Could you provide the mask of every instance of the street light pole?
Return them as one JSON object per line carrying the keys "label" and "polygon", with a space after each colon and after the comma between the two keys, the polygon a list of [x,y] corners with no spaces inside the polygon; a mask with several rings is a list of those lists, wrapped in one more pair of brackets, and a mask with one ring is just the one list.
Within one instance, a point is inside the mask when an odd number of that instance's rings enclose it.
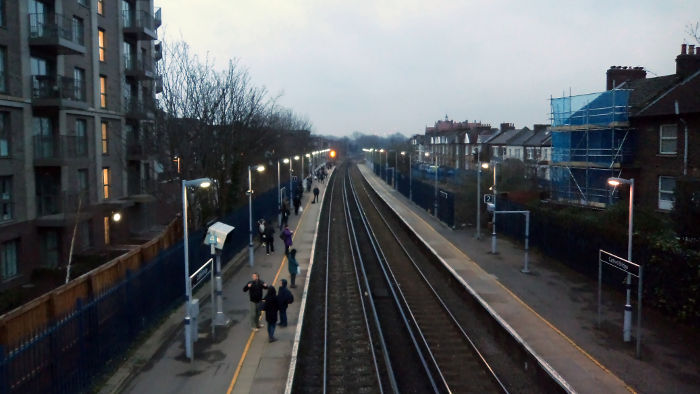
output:
{"label": "street light pole", "polygon": [[437,153],[434,158],[435,160],[435,175],[434,206],[434,214],[437,219],[438,216],[438,176],[439,168],[438,166]]}
{"label": "street light pole", "polygon": [[497,254],[496,248],[496,244],[497,240],[496,235],[497,199],[497,168],[495,160],[493,163],[493,176],[494,180],[493,185],[493,192],[494,196],[493,207],[492,231],[491,254]]}
{"label": "street light pole", "polygon": [[202,178],[194,180],[182,180],[182,199],[183,221],[183,237],[184,259],[184,273],[186,297],[185,320],[184,318],[185,332],[185,345],[186,355],[192,362],[193,354],[192,331],[197,329],[191,326],[191,318],[192,292],[189,274],[189,256],[188,233],[187,198],[187,187],[201,187],[206,188],[210,186],[212,182],[210,178]]}
{"label": "street light pole", "polygon": [[280,168],[280,162],[278,158],[277,163],[277,177],[278,199],[278,226],[281,227],[282,215],[281,207],[282,202],[281,189],[281,180],[280,175],[281,177]]}
{"label": "street light pole", "polygon": [[[489,168],[487,163],[482,164],[480,161],[480,151],[477,147],[477,185],[476,208],[476,239],[479,240],[481,239],[481,221],[480,217],[481,197],[481,176],[482,168]],[[487,167],[482,167],[485,165]]]}
{"label": "street light pole", "polygon": [[397,185],[396,182],[397,178],[396,171],[398,163],[398,151],[395,151],[395,163],[393,173],[393,183],[394,189],[398,190],[397,189]]}
{"label": "street light pole", "polygon": [[252,202],[252,196],[253,192],[252,187],[252,176],[251,167],[249,164],[248,169],[248,188],[247,195],[248,193],[249,211],[249,264],[252,268],[254,264],[254,256],[253,237],[253,233]]}
{"label": "street light pole", "polygon": [[[608,179],[608,184],[615,187],[621,184],[629,184],[628,231],[628,251],[627,260],[632,262],[632,255],[633,217],[634,185],[634,178],[627,179],[612,177]],[[626,279],[626,303],[624,308],[623,331],[623,338],[624,342],[631,342],[631,323],[632,317],[631,294],[631,273],[628,271]],[[640,315],[637,319],[641,319]]]}

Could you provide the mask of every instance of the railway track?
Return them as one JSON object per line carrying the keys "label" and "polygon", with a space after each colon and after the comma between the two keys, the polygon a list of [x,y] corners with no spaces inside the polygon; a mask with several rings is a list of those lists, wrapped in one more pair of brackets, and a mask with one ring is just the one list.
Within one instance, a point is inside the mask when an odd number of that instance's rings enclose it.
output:
{"label": "railway track", "polygon": [[[292,392],[417,392],[457,392],[461,393],[510,392],[538,392],[537,387],[515,364],[484,328],[475,328],[480,322],[468,316],[464,293],[436,263],[435,258],[411,236],[401,224],[365,185],[357,169],[346,164],[336,169],[331,180],[331,189],[324,202],[319,229],[315,260],[311,275],[307,308]],[[511,371],[508,367],[517,370],[503,378],[496,371]]]}

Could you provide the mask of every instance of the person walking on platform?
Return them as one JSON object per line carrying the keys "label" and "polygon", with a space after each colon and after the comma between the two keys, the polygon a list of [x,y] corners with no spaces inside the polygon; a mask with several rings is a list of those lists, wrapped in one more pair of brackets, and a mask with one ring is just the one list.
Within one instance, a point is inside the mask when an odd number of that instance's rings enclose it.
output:
{"label": "person walking on platform", "polygon": [[280,327],[286,327],[288,324],[286,311],[289,304],[291,304],[294,300],[292,293],[288,290],[287,285],[287,280],[282,278],[281,283],[277,297],[279,312]]}
{"label": "person walking on platform", "polygon": [[295,216],[296,214],[297,216],[299,212],[299,208],[301,204],[301,198],[299,194],[298,193],[294,195],[293,202]]}
{"label": "person walking on platform", "polygon": [[293,242],[292,238],[293,232],[289,228],[287,224],[285,222],[284,228],[280,236],[283,240],[285,245],[285,254],[289,254],[289,247],[292,246]]}
{"label": "person walking on platform", "polygon": [[266,242],[266,238],[265,233],[266,224],[264,219],[259,219],[258,224],[258,233],[261,244],[262,245],[264,246]]}
{"label": "person walking on platform", "polygon": [[297,250],[293,248],[287,255],[288,264],[288,268],[290,275],[291,284],[290,287],[292,288],[296,288],[295,281],[296,276],[299,272],[299,265],[296,259]]}
{"label": "person walking on platform", "polygon": [[[265,228],[265,234],[264,232],[265,237],[266,247],[266,254],[269,255],[270,253],[274,254],[274,235],[275,233],[274,226],[268,224]],[[269,222],[272,223],[272,221]]]}
{"label": "person walking on platform", "polygon": [[289,211],[288,202],[289,201],[285,200],[282,205],[281,210],[281,225],[280,229],[282,229],[287,225],[290,212]]}
{"label": "person walking on platform", "polygon": [[249,316],[251,328],[256,331],[262,326],[259,325],[260,311],[260,305],[262,298],[263,289],[267,289],[268,285],[259,279],[258,273],[252,273],[252,280],[250,281],[244,286],[243,291],[249,293],[250,305],[249,312]]}
{"label": "person walking on platform", "polygon": [[274,286],[269,286],[267,293],[263,300],[263,304],[262,308],[265,312],[265,317],[268,324],[268,328],[267,329],[269,338],[269,342],[273,342],[277,340],[274,336],[275,329],[278,318],[278,311],[279,311],[276,292]]}
{"label": "person walking on platform", "polygon": [[313,199],[312,203],[316,203],[318,201],[318,197],[320,192],[319,188],[316,185],[313,190],[314,199]]}

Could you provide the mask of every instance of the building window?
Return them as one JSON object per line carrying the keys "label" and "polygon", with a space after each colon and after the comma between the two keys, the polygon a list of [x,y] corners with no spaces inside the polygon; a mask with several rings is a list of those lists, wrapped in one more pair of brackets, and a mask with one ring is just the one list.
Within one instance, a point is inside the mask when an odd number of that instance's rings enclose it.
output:
{"label": "building window", "polygon": [[12,176],[0,176],[0,221],[7,221],[13,219],[12,198]]}
{"label": "building window", "polygon": [[2,280],[6,280],[14,277],[18,275],[18,253],[19,239],[16,239],[4,242],[0,246],[0,275],[2,276]]}
{"label": "building window", "polygon": [[6,69],[7,63],[6,65],[7,48],[3,46],[0,46],[0,92],[7,92],[7,86]]}
{"label": "building window", "polygon": [[674,125],[662,125],[660,128],[660,139],[659,154],[677,154],[677,125],[673,124]]}
{"label": "building window", "polygon": [[99,55],[99,60],[102,62],[106,61],[105,60],[105,31],[102,29],[98,29],[98,35]]}
{"label": "building window", "polygon": [[106,108],[107,106],[107,78],[104,76],[100,76],[100,102],[101,108]]}
{"label": "building window", "polygon": [[659,176],[659,187],[658,208],[662,210],[669,210],[673,209],[675,198],[675,193],[676,181],[674,177]]}
{"label": "building window", "polygon": [[84,28],[83,19],[75,16],[72,19],[72,30],[73,36],[72,34],[73,41],[80,44],[84,44]]}
{"label": "building window", "polygon": [[33,117],[33,127],[34,149],[35,158],[52,158],[56,152],[56,143],[53,131],[53,126],[52,119],[47,117]]}
{"label": "building window", "polygon": [[86,98],[84,93],[86,89],[84,85],[85,83],[85,70],[81,68],[75,67],[74,70],[74,98],[77,100],[84,101]]}
{"label": "building window", "polygon": [[129,2],[122,0],[122,13],[123,23],[125,28],[130,27],[132,26],[131,15],[131,6]]}
{"label": "building window", "polygon": [[134,68],[133,57],[134,50],[133,49],[133,45],[130,43],[126,41],[123,42],[123,47],[124,65],[126,70],[130,70]]}
{"label": "building window", "polygon": [[101,138],[102,154],[109,154],[109,142],[108,123],[106,122],[102,122],[101,125]]}
{"label": "building window", "polygon": [[83,201],[83,205],[86,205],[88,197],[89,186],[88,179],[88,169],[79,169],[77,172],[77,184],[79,193],[82,195]]}
{"label": "building window", "polygon": [[103,0],[97,0],[97,13],[100,15],[104,15],[103,2]]}
{"label": "building window", "polygon": [[75,152],[77,157],[83,157],[87,155],[87,130],[86,121],[83,119],[76,119],[75,124]]}
{"label": "building window", "polygon": [[6,26],[5,13],[5,2],[4,0],[0,0],[0,26],[2,27]]}
{"label": "building window", "polygon": [[9,124],[9,112],[0,112],[0,158],[6,158],[10,156],[11,140],[11,136]]}
{"label": "building window", "polygon": [[111,194],[111,189],[110,191],[111,185],[111,173],[109,168],[103,168],[102,171],[103,194],[104,199],[106,200],[110,198]]}
{"label": "building window", "polygon": [[59,258],[58,236],[57,231],[53,230],[46,230],[41,236],[40,244],[41,250],[41,256],[44,266],[49,267],[54,267],[58,266]]}

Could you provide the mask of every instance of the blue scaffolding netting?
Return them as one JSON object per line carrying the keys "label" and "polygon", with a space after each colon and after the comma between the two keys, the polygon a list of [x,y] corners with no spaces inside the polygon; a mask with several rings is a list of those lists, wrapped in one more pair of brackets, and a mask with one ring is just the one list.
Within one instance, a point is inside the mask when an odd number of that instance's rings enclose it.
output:
{"label": "blue scaffolding netting", "polygon": [[624,122],[628,121],[628,103],[631,90],[615,89],[609,91],[551,99],[552,127],[558,127],[565,126],[598,125],[602,126],[610,124],[614,122]]}

